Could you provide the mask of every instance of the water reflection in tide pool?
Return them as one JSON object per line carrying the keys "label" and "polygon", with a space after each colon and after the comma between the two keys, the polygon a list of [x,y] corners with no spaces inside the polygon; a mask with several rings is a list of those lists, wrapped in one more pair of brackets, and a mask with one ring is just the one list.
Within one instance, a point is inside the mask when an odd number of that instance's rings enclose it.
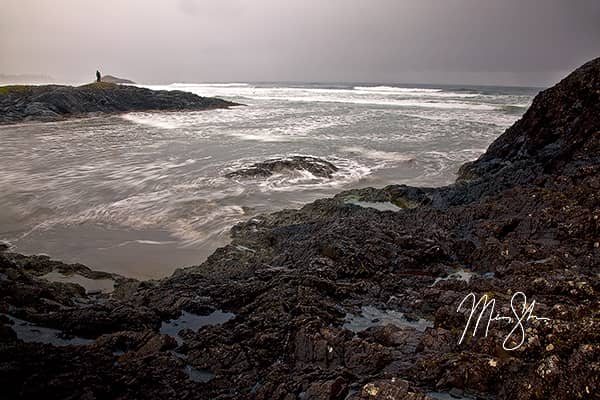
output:
{"label": "water reflection in tide pool", "polygon": [[189,379],[195,382],[201,383],[205,383],[210,381],[215,378],[214,374],[208,370],[195,368],[189,365],[184,366],[184,371],[187,375]]}
{"label": "water reflection in tide pool", "polygon": [[45,327],[26,321],[17,318],[6,314],[0,314],[8,318],[12,323],[10,326],[16,334],[18,339],[27,342],[50,344],[57,346],[72,346],[87,345],[93,343],[93,340],[77,337],[69,337],[59,330]]}
{"label": "water reflection in tide pool", "polygon": [[362,306],[360,314],[347,314],[343,328],[347,329],[356,333],[360,332],[372,327],[378,326],[393,325],[399,327],[410,327],[422,332],[428,328],[433,327],[433,321],[427,320],[422,318],[414,320],[410,320],[401,312],[393,310],[382,310],[372,306]]}
{"label": "water reflection in tide pool", "polygon": [[83,287],[88,294],[101,293],[110,293],[114,291],[115,282],[111,279],[90,279],[76,273],[70,274],[64,274],[57,271],[52,271],[40,277],[51,282],[68,283],[73,283]]}
{"label": "water reflection in tide pool", "polygon": [[215,325],[219,325],[224,323],[235,317],[235,314],[218,310],[217,310],[207,315],[199,315],[183,311],[179,317],[175,319],[161,322],[160,333],[174,337],[180,345],[183,343],[183,339],[179,335],[180,330],[188,329],[195,331],[205,326]]}

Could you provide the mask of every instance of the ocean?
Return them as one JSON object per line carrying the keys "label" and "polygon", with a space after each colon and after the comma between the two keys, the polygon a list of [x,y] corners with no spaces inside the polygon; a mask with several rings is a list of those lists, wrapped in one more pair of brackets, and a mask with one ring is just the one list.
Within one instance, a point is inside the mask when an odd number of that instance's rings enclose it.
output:
{"label": "ocean", "polygon": [[[200,264],[213,250],[229,242],[229,227],[258,214],[288,208],[297,208],[316,199],[333,195],[345,189],[393,184],[435,187],[453,182],[460,164],[478,157],[496,137],[523,115],[539,88],[342,84],[245,83],[197,84],[178,83],[169,85],[144,86],[152,89],[181,90],[204,96],[216,96],[246,105],[236,108],[194,112],[140,112],[56,122],[0,126],[0,239],[10,243],[14,251],[26,254],[46,254],[61,261],[82,263],[92,268],[142,279],[162,278],[180,267]],[[319,178],[305,172],[279,174],[268,178],[231,180],[224,174],[266,159],[292,155],[308,155],[326,159],[340,168],[332,178]]]}

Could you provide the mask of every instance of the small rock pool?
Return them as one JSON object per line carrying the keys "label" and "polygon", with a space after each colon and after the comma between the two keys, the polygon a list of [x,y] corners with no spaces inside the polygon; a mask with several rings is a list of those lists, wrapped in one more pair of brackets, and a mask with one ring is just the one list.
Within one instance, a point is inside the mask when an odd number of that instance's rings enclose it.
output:
{"label": "small rock pool", "polygon": [[422,318],[417,320],[408,320],[403,313],[395,310],[381,310],[372,306],[362,306],[360,314],[347,314],[343,328],[347,329],[356,333],[363,331],[371,327],[377,326],[394,325],[400,327],[411,327],[421,332],[425,331],[428,327],[433,327],[433,321],[427,320]]}
{"label": "small rock pool", "polygon": [[7,314],[0,314],[8,318],[13,324],[9,325],[15,332],[18,339],[27,342],[50,344],[56,346],[70,346],[87,345],[93,343],[94,340],[77,337],[68,337],[63,331],[56,329],[44,327],[35,324],[12,316]]}
{"label": "small rock pool", "polygon": [[222,324],[234,318],[235,314],[218,310],[217,310],[207,315],[198,315],[183,310],[181,314],[177,319],[163,321],[160,328],[160,333],[174,337],[180,346],[183,342],[183,340],[179,335],[180,330],[189,329],[195,331],[205,326],[218,325]]}

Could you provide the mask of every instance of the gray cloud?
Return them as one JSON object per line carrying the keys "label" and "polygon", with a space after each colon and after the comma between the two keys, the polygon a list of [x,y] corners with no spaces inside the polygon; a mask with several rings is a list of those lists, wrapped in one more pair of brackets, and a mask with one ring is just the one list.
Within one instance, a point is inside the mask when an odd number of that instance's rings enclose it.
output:
{"label": "gray cloud", "polygon": [[145,82],[206,81],[324,81],[465,83],[487,84],[548,85],[578,65],[600,54],[600,3],[596,0],[461,0],[210,0],[112,0],[92,1],[70,0],[3,0],[0,8],[4,21],[0,26],[0,73],[44,72],[63,80],[83,81],[92,79],[95,69]]}

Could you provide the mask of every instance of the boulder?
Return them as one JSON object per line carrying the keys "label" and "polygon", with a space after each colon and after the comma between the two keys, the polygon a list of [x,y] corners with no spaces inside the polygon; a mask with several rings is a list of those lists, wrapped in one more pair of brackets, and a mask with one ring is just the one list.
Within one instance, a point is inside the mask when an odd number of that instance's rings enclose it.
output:
{"label": "boulder", "polygon": [[316,177],[325,178],[331,178],[334,173],[338,171],[338,167],[327,161],[319,158],[308,156],[290,156],[292,157],[270,159],[250,165],[251,166],[228,173],[225,176],[232,179],[249,178],[266,178],[275,174],[279,174],[288,173],[296,171],[304,171],[308,172]]}

